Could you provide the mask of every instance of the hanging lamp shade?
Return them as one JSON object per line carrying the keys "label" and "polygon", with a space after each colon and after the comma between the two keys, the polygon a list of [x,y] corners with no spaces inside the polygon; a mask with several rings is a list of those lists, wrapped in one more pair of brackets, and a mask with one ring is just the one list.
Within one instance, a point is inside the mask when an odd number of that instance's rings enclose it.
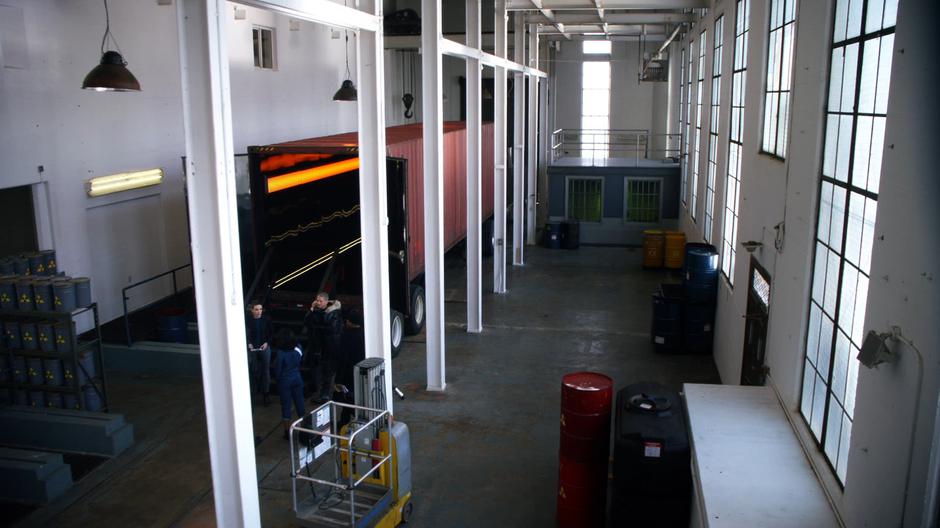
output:
{"label": "hanging lamp shade", "polygon": [[82,88],[98,91],[141,91],[140,84],[133,74],[126,67],[126,62],[119,52],[109,50],[103,53],[99,64],[86,75],[82,84]]}
{"label": "hanging lamp shade", "polygon": [[343,81],[341,86],[333,96],[333,101],[357,101],[358,97],[357,90],[352,80],[347,79]]}

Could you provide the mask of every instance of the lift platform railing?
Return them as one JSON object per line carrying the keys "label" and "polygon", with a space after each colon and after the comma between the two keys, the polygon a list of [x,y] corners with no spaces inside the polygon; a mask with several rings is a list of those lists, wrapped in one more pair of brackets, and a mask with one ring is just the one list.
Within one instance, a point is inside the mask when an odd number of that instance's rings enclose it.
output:
{"label": "lift platform railing", "polygon": [[639,165],[639,160],[669,161],[678,162],[681,150],[681,134],[651,134],[647,129],[558,129],[551,133],[551,162],[564,158],[577,157],[591,161],[593,165],[605,165],[604,160],[614,158],[632,160],[634,166]]}
{"label": "lift platform railing", "polygon": [[124,321],[127,344],[128,347],[132,346],[133,342],[129,319],[129,315],[147,307],[145,306],[141,307],[129,312],[128,309],[128,291],[169,275],[172,275],[173,293],[174,296],[178,294],[178,283],[176,273],[188,267],[190,268],[190,276],[192,281],[192,264],[191,262],[148,278],[125,287],[122,290]]}

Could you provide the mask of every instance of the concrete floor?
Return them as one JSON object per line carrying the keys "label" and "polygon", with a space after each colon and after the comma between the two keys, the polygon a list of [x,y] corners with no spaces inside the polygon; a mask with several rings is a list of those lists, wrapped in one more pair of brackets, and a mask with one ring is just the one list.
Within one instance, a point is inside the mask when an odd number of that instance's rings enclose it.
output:
{"label": "concrete floor", "polygon": [[[710,356],[664,356],[655,354],[649,341],[650,295],[660,282],[677,279],[664,272],[641,271],[639,249],[583,247],[574,251],[527,248],[527,266],[510,269],[508,294],[484,296],[484,333],[473,335],[465,333],[465,277],[462,259],[449,258],[446,273],[447,303],[446,393],[427,393],[423,336],[409,337],[400,356],[394,362],[394,382],[408,397],[395,403],[395,418],[408,424],[411,432],[414,510],[410,527],[554,526],[559,431],[560,379],[565,373],[583,370],[601,371],[614,379],[616,389],[637,381],[658,381],[678,388],[682,382],[718,383],[718,375]],[[214,518],[201,380],[112,374],[113,407],[136,426],[136,445],[128,452],[104,464],[76,486],[64,500],[25,519],[24,525],[83,526],[214,526]],[[292,526],[287,445],[280,434],[277,402],[268,407],[254,407],[255,435],[266,437],[256,450],[263,526]],[[491,287],[492,260],[485,260],[485,291]]]}

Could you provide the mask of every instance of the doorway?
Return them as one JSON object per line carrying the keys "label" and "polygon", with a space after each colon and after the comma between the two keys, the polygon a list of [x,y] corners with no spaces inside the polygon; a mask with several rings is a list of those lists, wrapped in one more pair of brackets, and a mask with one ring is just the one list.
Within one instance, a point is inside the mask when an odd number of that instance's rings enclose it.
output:
{"label": "doorway", "polygon": [[38,251],[38,243],[32,186],[26,185],[0,189],[0,210],[4,211],[5,221],[4,237],[0,237],[0,257],[22,253]]}
{"label": "doorway", "polygon": [[767,370],[765,363],[765,353],[767,330],[769,319],[770,286],[771,282],[770,276],[754,257],[751,256],[748,289],[742,370],[741,375],[741,385],[763,386],[766,380]]}

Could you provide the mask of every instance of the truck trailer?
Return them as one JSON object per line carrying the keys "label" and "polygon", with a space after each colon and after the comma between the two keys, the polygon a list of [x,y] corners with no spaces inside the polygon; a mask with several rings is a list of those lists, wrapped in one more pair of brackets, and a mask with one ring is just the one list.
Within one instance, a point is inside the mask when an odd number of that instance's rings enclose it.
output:
{"label": "truck trailer", "polygon": [[[249,298],[262,298],[270,309],[299,322],[318,291],[326,291],[342,301],[347,317],[354,322],[361,311],[362,278],[361,270],[358,166],[358,135],[354,132],[248,148],[250,211],[241,221],[243,248],[243,273]],[[399,354],[403,335],[419,333],[424,325],[424,298],[423,143],[421,123],[386,128],[389,289],[393,357]],[[444,235],[445,251],[454,247],[466,238],[466,127],[464,122],[445,122],[443,142]],[[482,128],[481,187],[484,248],[491,243],[493,204],[493,124],[485,123]]]}

